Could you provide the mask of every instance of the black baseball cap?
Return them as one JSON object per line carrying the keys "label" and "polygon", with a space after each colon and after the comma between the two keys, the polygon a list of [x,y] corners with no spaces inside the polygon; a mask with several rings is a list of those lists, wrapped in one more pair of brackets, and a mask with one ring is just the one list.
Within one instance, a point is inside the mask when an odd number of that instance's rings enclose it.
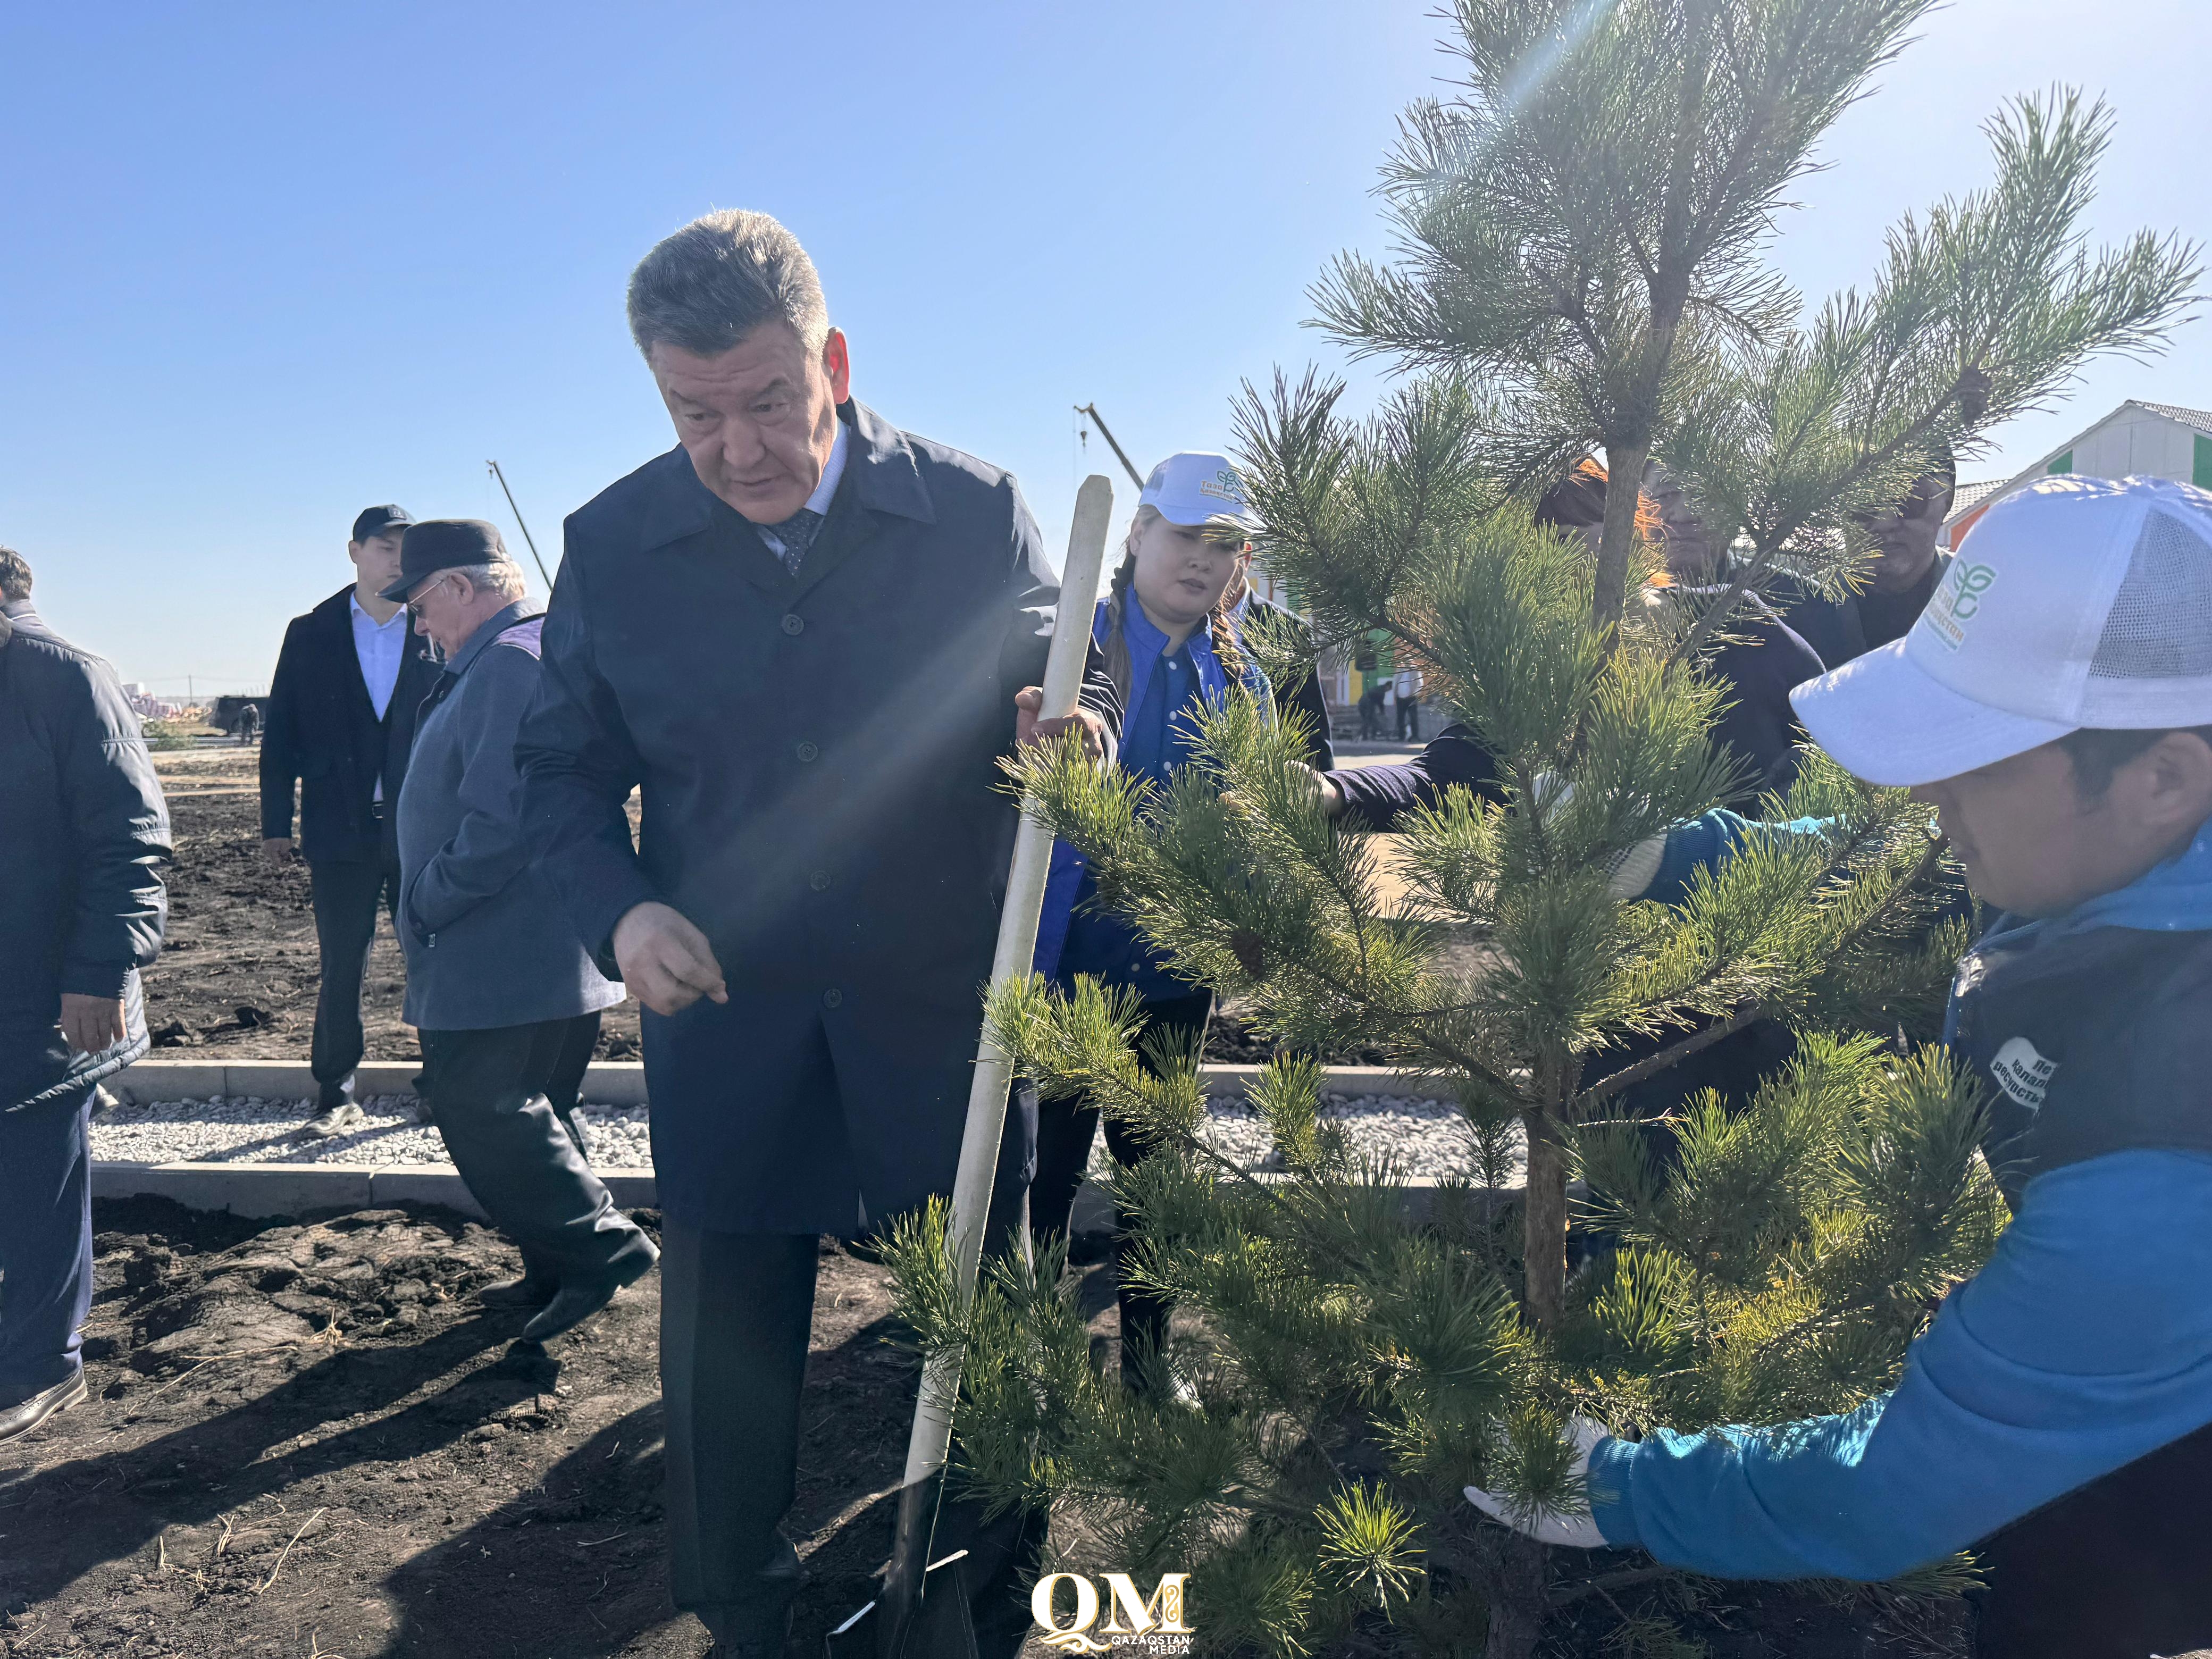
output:
{"label": "black baseball cap", "polygon": [[444,569],[511,562],[499,529],[487,520],[448,519],[410,523],[402,543],[400,578],[382,591],[380,597],[388,601],[404,601],[409,592],[427,577]]}
{"label": "black baseball cap", "polygon": [[356,543],[363,542],[376,535],[391,533],[396,529],[402,532],[414,521],[404,509],[393,504],[368,507],[358,514],[353,525],[351,538]]}

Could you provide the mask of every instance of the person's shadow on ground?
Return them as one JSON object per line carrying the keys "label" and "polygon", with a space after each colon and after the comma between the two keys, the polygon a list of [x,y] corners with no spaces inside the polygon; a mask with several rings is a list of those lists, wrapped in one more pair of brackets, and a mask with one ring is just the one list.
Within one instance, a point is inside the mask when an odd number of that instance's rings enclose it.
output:
{"label": "person's shadow on ground", "polygon": [[[451,1655],[527,1656],[529,1659],[694,1659],[708,1644],[704,1628],[674,1609],[669,1592],[662,1495],[665,1428],[660,1403],[655,1400],[603,1426],[547,1472],[539,1486],[397,1567],[386,1584],[400,1622],[375,1659],[446,1659]],[[786,1528],[805,1557],[807,1577],[796,1607],[792,1652],[818,1653],[823,1633],[872,1598],[888,1547],[919,1363],[911,1352],[885,1342],[894,1323],[881,1318],[811,1356],[802,1415],[799,1492]]]}
{"label": "person's shadow on ground", "polygon": [[[12,1534],[5,1568],[9,1595],[34,1602],[57,1596],[92,1568],[147,1551],[169,1527],[207,1525],[252,1502],[362,1462],[421,1455],[458,1438],[484,1419],[474,1413],[514,1404],[550,1388],[558,1367],[539,1349],[518,1344],[510,1356],[456,1382],[476,1394],[468,1415],[453,1411],[449,1390],[441,1390],[392,1416],[375,1415],[512,1336],[515,1320],[479,1314],[417,1344],[337,1351],[263,1394],[125,1451],[72,1456],[56,1464],[0,1474],[0,1532]],[[315,1431],[365,1416],[374,1419],[325,1435]]]}

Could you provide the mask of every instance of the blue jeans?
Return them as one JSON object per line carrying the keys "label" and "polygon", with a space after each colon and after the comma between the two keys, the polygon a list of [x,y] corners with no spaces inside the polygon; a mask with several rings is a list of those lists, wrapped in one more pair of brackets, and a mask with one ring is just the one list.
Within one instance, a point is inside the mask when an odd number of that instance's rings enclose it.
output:
{"label": "blue jeans", "polygon": [[94,1085],[88,1084],[61,1099],[15,1112],[0,1112],[0,1407],[67,1381],[81,1369],[81,1328],[88,1316],[93,1279],[88,1123]]}

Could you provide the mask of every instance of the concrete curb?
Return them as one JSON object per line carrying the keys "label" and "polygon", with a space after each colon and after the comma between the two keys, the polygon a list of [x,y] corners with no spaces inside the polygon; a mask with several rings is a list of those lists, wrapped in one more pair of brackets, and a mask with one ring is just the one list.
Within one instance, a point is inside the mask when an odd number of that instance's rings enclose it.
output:
{"label": "concrete curb", "polygon": [[[453,1165],[276,1164],[185,1162],[158,1164],[116,1160],[94,1160],[91,1177],[92,1195],[99,1200],[158,1195],[188,1207],[254,1217],[296,1215],[313,1211],[385,1207],[402,1202],[439,1204],[480,1218],[485,1214]],[[598,1170],[617,1205],[629,1210],[656,1204],[655,1175],[650,1168]]]}
{"label": "concrete curb", "polygon": [[[307,1061],[244,1060],[230,1063],[149,1059],[139,1061],[107,1082],[111,1092],[127,1103],[201,1099],[216,1097],[309,1100],[317,1091]],[[1386,1066],[1339,1066],[1324,1068],[1324,1092],[1350,1096],[1382,1095],[1444,1102],[1455,1098],[1451,1088],[1433,1079],[1410,1079]],[[592,1103],[629,1106],[647,1104],[644,1066],[637,1061],[601,1061],[588,1067],[583,1097]],[[364,1097],[411,1094],[420,1067],[416,1062],[365,1062],[356,1069],[356,1092]],[[1262,1069],[1257,1066],[1223,1065],[1202,1067],[1201,1077],[1210,1096],[1241,1096]]]}

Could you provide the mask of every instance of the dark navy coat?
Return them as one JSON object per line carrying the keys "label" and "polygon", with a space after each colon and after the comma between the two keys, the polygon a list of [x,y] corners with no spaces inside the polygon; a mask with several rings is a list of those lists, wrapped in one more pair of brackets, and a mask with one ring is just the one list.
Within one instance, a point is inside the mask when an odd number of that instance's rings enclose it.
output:
{"label": "dark navy coat", "polygon": [[[136,718],[109,664],[54,635],[26,600],[0,611],[0,1111],[76,1092],[136,1060],[148,1046],[137,969],[154,960],[161,948],[167,903],[158,871],[171,852],[166,807]],[[58,1026],[63,993],[125,1000],[126,1039],[99,1054],[72,1054]]]}
{"label": "dark navy coat", "polygon": [[[612,978],[611,930],[641,901],[668,902],[705,932],[726,974],[731,1000],[643,1019],[659,1197],[672,1219],[709,1230],[847,1233],[951,1186],[1015,817],[995,765],[1014,742],[1014,693],[1041,681],[1058,586],[1035,523],[1010,475],[845,404],[849,459],[818,538],[794,580],[744,519],[703,487],[680,447],[654,459],[573,514],[543,634],[542,684],[518,738],[526,833],[585,944]],[[1094,672],[1084,701],[1112,718],[1112,687]],[[642,830],[635,853],[623,802],[641,789]]]}
{"label": "dark navy coat", "polygon": [[[419,707],[441,674],[424,639],[410,632],[404,641],[399,673],[384,715],[379,718],[361,669],[353,636],[349,585],[289,624],[272,681],[258,757],[263,836],[289,839],[294,832],[294,791],[299,786],[299,848],[308,863],[397,862],[396,811]],[[380,818],[374,804],[380,782],[386,810]]]}

